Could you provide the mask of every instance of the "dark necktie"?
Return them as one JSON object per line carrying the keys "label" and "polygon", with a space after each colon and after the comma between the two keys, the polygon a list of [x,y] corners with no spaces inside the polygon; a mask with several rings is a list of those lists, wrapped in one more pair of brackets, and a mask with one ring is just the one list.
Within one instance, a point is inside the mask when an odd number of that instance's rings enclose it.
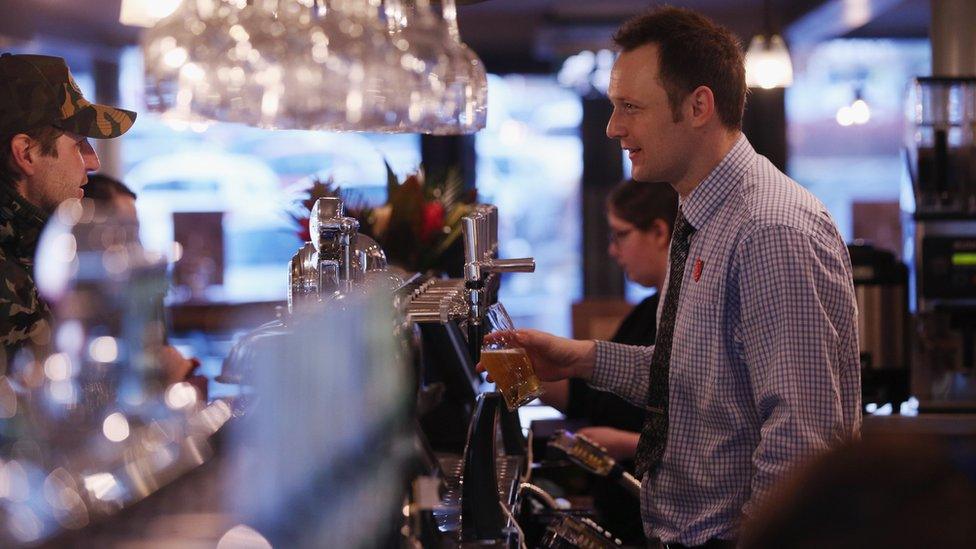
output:
{"label": "dark necktie", "polygon": [[637,447],[635,461],[635,469],[638,476],[642,477],[648,471],[654,469],[661,459],[667,438],[668,424],[669,370],[674,328],[683,276],[690,246],[689,237],[695,230],[684,217],[683,212],[679,209],[673,232],[670,250],[668,286],[652,355],[645,421]]}

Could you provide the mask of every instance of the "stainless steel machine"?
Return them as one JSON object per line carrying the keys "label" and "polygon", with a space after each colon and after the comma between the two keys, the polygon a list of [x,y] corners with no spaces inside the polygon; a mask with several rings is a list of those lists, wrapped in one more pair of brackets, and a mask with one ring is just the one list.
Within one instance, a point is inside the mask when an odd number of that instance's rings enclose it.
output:
{"label": "stainless steel machine", "polygon": [[976,145],[973,133],[976,122],[976,77],[927,77],[915,79],[911,88],[909,100],[910,131],[907,146],[907,157],[914,207],[909,209],[912,223],[906,223],[905,258],[913,264],[910,281],[915,315],[915,327],[912,363],[912,392],[920,400],[920,411],[976,411],[976,259]]}
{"label": "stainless steel machine", "polygon": [[858,329],[862,382],[862,402],[866,405],[883,406],[888,403],[896,413],[900,410],[900,405],[910,398],[910,371],[909,367],[910,327],[908,308],[908,269],[892,252],[876,248],[868,243],[856,242],[848,246],[853,269],[854,284],[858,310]]}

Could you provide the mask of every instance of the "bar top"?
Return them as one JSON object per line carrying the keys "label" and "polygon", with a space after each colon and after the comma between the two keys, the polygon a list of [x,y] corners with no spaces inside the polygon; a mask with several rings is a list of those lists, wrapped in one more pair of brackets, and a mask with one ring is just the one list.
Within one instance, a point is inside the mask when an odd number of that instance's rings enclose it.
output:
{"label": "bar top", "polygon": [[916,416],[889,415],[885,416],[864,416],[862,431],[865,436],[892,434],[893,435],[916,434],[962,436],[976,436],[976,414],[956,413],[949,413],[945,414],[920,414]]}

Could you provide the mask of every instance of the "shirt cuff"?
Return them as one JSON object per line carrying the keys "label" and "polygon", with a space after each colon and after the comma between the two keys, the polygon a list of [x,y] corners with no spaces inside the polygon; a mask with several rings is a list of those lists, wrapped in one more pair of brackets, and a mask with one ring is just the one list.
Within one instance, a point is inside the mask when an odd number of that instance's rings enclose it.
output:
{"label": "shirt cuff", "polygon": [[597,341],[595,348],[595,358],[593,372],[589,382],[593,386],[603,390],[608,390],[627,400],[639,406],[645,405],[649,376],[649,371],[653,347],[637,346],[601,341]]}
{"label": "shirt cuff", "polygon": [[589,384],[601,388],[609,388],[615,377],[613,371],[615,366],[610,358],[612,354],[609,348],[610,342],[596,340],[595,343],[595,360],[593,369]]}

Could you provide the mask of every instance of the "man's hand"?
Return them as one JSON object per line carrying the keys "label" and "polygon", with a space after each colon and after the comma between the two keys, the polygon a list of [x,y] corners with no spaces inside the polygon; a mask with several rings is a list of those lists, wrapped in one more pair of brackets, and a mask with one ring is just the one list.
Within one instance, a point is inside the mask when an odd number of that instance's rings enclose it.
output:
{"label": "man's hand", "polygon": [[610,456],[616,460],[633,459],[636,454],[636,449],[640,435],[637,433],[604,426],[593,426],[579,429],[576,434],[582,435],[593,442],[605,448]]}
{"label": "man's hand", "polygon": [[[496,341],[506,341],[511,345],[523,348],[531,361],[536,374],[543,381],[554,381],[574,377],[589,379],[592,373],[595,357],[595,342],[576,340],[559,337],[536,330],[525,329],[512,332],[497,332],[485,336],[485,343]],[[480,362],[477,367],[479,372],[485,371],[484,367]]]}

